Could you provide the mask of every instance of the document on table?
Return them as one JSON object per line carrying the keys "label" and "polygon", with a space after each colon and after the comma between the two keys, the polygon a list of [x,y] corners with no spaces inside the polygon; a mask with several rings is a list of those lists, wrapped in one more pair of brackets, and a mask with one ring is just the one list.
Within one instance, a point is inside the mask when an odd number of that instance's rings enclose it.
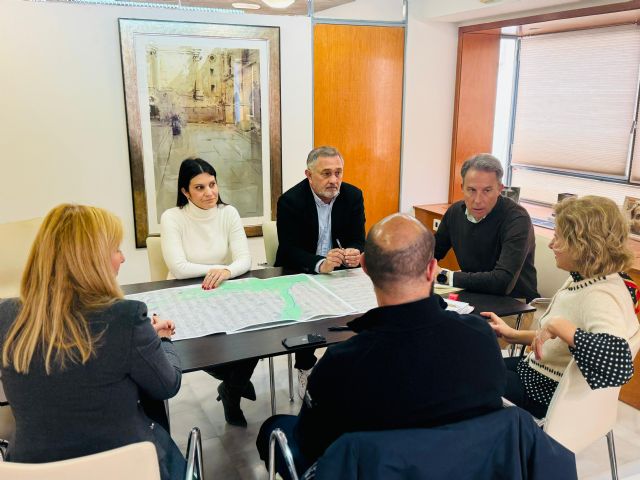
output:
{"label": "document on table", "polygon": [[248,327],[261,328],[259,325],[309,320],[357,313],[356,309],[326,288],[309,275],[293,275],[264,279],[250,278],[224,282],[221,286],[213,290],[203,290],[200,285],[172,288],[129,295],[125,298],[142,301],[147,304],[149,312],[174,321],[176,326],[175,340],[198,337],[221,332],[231,333]]}
{"label": "document on table", "polygon": [[378,306],[372,282],[360,267],[355,269],[339,270],[326,275],[319,275],[313,278],[337,296],[350,305],[359,313],[363,313]]}
{"label": "document on table", "polygon": [[468,303],[448,299],[444,299],[448,305],[447,310],[456,312],[459,314],[466,314],[471,313],[474,309],[474,307]]}

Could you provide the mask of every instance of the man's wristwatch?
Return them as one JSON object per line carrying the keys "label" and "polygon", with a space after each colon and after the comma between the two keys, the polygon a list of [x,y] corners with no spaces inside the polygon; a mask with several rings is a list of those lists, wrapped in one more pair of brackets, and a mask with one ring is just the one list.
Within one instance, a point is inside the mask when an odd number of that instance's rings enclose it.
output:
{"label": "man's wristwatch", "polygon": [[436,279],[437,283],[441,284],[446,285],[449,283],[449,277],[450,271],[445,269],[442,269],[440,273],[437,275]]}

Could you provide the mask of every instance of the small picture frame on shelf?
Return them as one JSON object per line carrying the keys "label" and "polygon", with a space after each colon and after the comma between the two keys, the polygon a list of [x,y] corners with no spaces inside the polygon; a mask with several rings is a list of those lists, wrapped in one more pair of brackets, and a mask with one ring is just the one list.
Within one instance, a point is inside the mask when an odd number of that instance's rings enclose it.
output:
{"label": "small picture frame on shelf", "polygon": [[559,203],[563,200],[567,198],[577,197],[577,195],[572,193],[559,193],[557,197],[557,203]]}
{"label": "small picture frame on shelf", "polygon": [[520,187],[509,186],[505,186],[501,193],[505,197],[509,198],[516,203],[519,203],[520,189]]}
{"label": "small picture frame on shelf", "polygon": [[628,220],[630,228],[630,237],[636,240],[640,240],[640,198],[626,196],[624,201],[623,208],[623,213]]}

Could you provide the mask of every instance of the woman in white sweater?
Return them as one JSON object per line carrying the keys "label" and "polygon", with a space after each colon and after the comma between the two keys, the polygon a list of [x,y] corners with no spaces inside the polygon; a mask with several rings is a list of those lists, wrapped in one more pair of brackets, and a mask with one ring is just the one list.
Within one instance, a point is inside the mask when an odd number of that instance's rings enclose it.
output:
{"label": "woman in white sweater", "polygon": [[630,267],[634,256],[627,247],[628,224],[613,201],[602,197],[588,196],[580,198],[565,199],[556,206],[556,221],[555,234],[549,246],[553,250],[558,268],[571,272],[570,276],[560,290],[553,297],[547,310],[540,319],[537,330],[514,330],[493,313],[484,313],[497,335],[514,344],[530,344],[533,350],[522,360],[514,358],[505,359],[508,368],[506,398],[538,417],[543,418],[564,371],[573,357],[588,384],[593,389],[624,385],[633,376],[633,360],[628,341],[638,330],[637,308],[638,304],[637,286],[623,271]]}
{"label": "woman in white sweater", "polygon": [[[247,239],[238,211],[232,206],[225,204],[220,198],[215,169],[207,162],[198,158],[190,158],[183,161],[180,167],[178,181],[177,206],[164,212],[161,218],[161,243],[163,255],[170,272],[169,278],[186,278],[203,277],[202,288],[207,290],[217,287],[226,280],[240,275],[250,270],[251,262]],[[246,427],[247,423],[240,406],[241,397],[256,400],[255,391],[250,379],[258,360],[246,360],[227,365],[206,369],[207,373],[223,381],[218,388],[218,400],[222,400],[226,421],[233,425]]]}

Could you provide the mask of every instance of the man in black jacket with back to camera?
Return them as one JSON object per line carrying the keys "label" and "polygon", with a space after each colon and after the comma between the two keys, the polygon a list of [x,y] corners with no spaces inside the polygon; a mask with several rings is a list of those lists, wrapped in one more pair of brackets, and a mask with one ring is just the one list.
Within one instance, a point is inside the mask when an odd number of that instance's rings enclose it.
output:
{"label": "man in black jacket with back to camera", "polygon": [[[293,452],[297,470],[301,474],[318,458],[333,441],[345,432],[429,427],[461,421],[502,408],[502,395],[506,384],[504,363],[494,334],[484,318],[444,310],[437,295],[433,295],[433,286],[438,266],[433,256],[434,236],[413,217],[396,214],[384,219],[373,227],[369,233],[361,261],[363,268],[372,280],[379,307],[350,322],[349,327],[358,334],[343,343],[330,346],[309,377],[308,389],[299,416],[277,415],[263,423],[257,442],[261,458],[267,463],[269,435],[276,428],[281,428],[286,434]],[[280,458],[277,467],[283,478],[289,478]]]}

